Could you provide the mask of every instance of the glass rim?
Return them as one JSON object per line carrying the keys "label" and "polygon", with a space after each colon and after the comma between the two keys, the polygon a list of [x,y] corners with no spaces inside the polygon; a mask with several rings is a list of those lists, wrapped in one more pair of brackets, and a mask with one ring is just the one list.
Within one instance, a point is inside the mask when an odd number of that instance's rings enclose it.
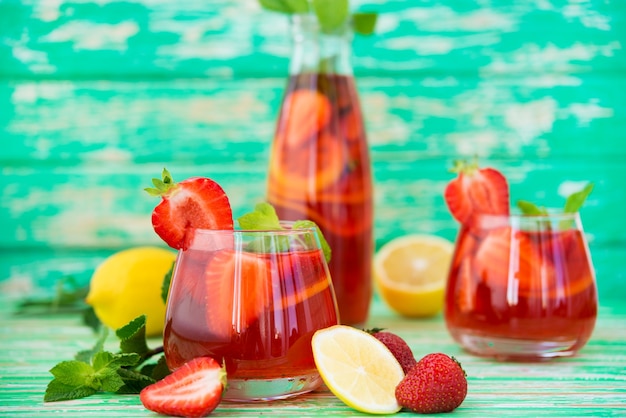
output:
{"label": "glass rim", "polygon": [[535,219],[539,220],[552,219],[574,219],[581,216],[579,212],[565,212],[561,209],[555,208],[547,208],[548,214],[525,214],[518,211],[515,211],[508,214],[498,214],[476,213],[474,216],[485,219],[496,219],[500,218],[515,219],[522,219],[531,220]]}
{"label": "glass rim", "polygon": [[296,221],[280,221],[280,225],[286,229],[243,229],[239,228],[229,229],[218,229],[196,228],[191,228],[195,233],[206,234],[218,234],[216,233],[225,234],[223,233],[230,234],[230,233],[237,234],[265,234],[288,235],[310,232],[317,233],[315,226],[292,228]]}

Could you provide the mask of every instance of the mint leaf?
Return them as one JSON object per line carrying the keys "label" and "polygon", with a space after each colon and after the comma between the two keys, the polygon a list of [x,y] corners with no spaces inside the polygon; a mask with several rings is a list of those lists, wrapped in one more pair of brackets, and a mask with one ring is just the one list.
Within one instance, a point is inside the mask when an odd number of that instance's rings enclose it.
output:
{"label": "mint leaf", "polygon": [[142,373],[143,369],[137,370],[145,361],[152,356],[163,352],[163,346],[152,350],[148,348],[145,336],[145,323],[146,319],[143,314],[117,330],[116,334],[120,341],[121,352],[116,354],[103,350],[108,334],[108,329],[104,328],[93,349],[80,351],[76,355],[76,360],[60,362],[50,370],[54,378],[49,384],[44,397],[45,402],[58,401],[85,397],[101,391],[116,393],[138,393],[144,387],[156,381],[152,374],[159,379],[169,374],[163,355],[155,366],[146,369],[146,374]]}
{"label": "mint leaf", "polygon": [[50,372],[59,382],[73,387],[86,386],[90,386],[94,376],[95,371],[91,365],[81,361],[72,360],[70,361],[64,361],[59,363],[52,368]]}
{"label": "mint leaf", "polygon": [[540,207],[528,201],[520,200],[517,203],[518,208],[520,209],[523,215],[547,215],[547,211],[545,207]]}
{"label": "mint leaf", "polygon": [[165,356],[160,356],[156,364],[148,364],[141,369],[141,373],[145,375],[149,376],[156,381],[156,380],[160,380],[171,373],[167,365],[166,361]]}
{"label": "mint leaf", "polygon": [[75,360],[81,361],[90,364],[94,355],[99,352],[103,351],[104,344],[108,336],[108,328],[103,327],[100,333],[100,336],[92,349],[79,351],[75,356]]}
{"label": "mint leaf", "polygon": [[316,231],[327,263],[330,262],[331,256],[331,249],[322,232],[315,222],[308,220],[298,220],[293,225],[293,229],[314,228]]}
{"label": "mint leaf", "polygon": [[341,27],[346,21],[349,15],[349,7],[348,0],[313,0],[313,9],[318,18],[321,30],[324,32],[332,32]]}
{"label": "mint leaf", "polygon": [[288,14],[293,12],[287,0],[259,0],[260,5],[264,8],[268,10],[284,13]]}
{"label": "mint leaf", "polygon": [[307,0],[284,0],[284,1],[288,6],[292,13],[305,13],[309,12],[309,1]]}
{"label": "mint leaf", "polygon": [[172,276],[174,267],[175,267],[175,262],[174,262],[169,270],[164,277],[161,288],[161,297],[164,303],[167,303],[167,299]]}
{"label": "mint leaf", "polygon": [[114,391],[119,394],[134,394],[139,393],[142,389],[157,381],[157,380],[142,372],[124,368],[117,369],[118,376],[122,379],[123,383],[124,384]]}
{"label": "mint leaf", "polygon": [[71,400],[90,396],[98,392],[95,389],[84,385],[71,385],[64,383],[57,379],[53,379],[47,386],[44,398],[44,402],[51,402]]}
{"label": "mint leaf", "polygon": [[114,368],[132,366],[138,365],[141,359],[140,355],[136,353],[123,353],[115,354],[103,351],[96,354],[92,363],[93,369],[97,372],[106,368]]}
{"label": "mint leaf", "polygon": [[366,12],[353,13],[352,19],[354,31],[362,35],[370,35],[374,33],[375,27],[377,20],[378,15],[376,13]]}
{"label": "mint leaf", "polygon": [[266,202],[263,202],[256,205],[253,212],[250,212],[241,216],[237,220],[242,229],[251,230],[282,230],[279,219],[272,205]]}
{"label": "mint leaf", "polygon": [[123,327],[116,330],[116,334],[120,341],[120,348],[123,353],[135,353],[143,357],[150,352],[146,340],[146,315],[141,315],[133,320]]}
{"label": "mint leaf", "polygon": [[588,183],[583,189],[570,195],[566,200],[564,211],[566,213],[574,213],[578,212],[593,189],[594,185],[593,183]]}

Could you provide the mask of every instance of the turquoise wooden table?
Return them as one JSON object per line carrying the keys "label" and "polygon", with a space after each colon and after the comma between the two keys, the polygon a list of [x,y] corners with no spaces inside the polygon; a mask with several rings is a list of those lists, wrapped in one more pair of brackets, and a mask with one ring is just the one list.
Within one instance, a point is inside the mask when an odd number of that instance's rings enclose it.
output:
{"label": "turquoise wooden table", "polygon": [[[479,417],[494,416],[538,417],[543,416],[578,417],[626,416],[626,309],[613,306],[601,306],[596,328],[590,341],[577,356],[537,363],[504,363],[475,357],[464,353],[449,337],[441,317],[424,320],[402,320],[380,303],[376,302],[373,306],[370,325],[393,330],[406,339],[417,358],[436,350],[453,355],[461,361],[468,375],[468,395],[463,404],[450,415]],[[82,324],[78,316],[59,315],[46,318],[17,317],[12,314],[12,302],[0,300],[0,416],[13,417],[147,417],[156,415],[143,408],[137,395],[98,394],[79,400],[51,403],[43,403],[45,387],[52,378],[47,371],[59,361],[68,360],[79,350],[92,348],[95,340],[94,332]],[[300,416],[304,417],[365,415],[350,409],[325,389],[289,400],[264,403],[222,403],[212,416]],[[159,345],[159,340],[150,340],[151,345]]]}

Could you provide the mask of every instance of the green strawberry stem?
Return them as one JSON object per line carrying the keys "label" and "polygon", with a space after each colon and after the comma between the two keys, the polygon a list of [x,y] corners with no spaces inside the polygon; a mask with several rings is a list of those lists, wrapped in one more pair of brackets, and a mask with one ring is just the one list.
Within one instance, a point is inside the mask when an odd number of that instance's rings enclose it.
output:
{"label": "green strawberry stem", "polygon": [[149,195],[159,197],[165,195],[173,188],[177,186],[168,170],[165,168],[163,168],[162,175],[162,179],[153,178],[152,182],[155,187],[153,188],[146,188],[144,189]]}

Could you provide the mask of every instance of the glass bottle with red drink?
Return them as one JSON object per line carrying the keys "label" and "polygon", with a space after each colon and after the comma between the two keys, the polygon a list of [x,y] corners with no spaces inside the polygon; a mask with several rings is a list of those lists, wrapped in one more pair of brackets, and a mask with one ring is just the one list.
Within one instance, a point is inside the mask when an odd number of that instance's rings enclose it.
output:
{"label": "glass bottle with red drink", "polygon": [[373,211],[371,166],[362,113],[351,65],[352,45],[352,30],[349,22],[331,32],[322,31],[315,13],[291,15],[293,46],[289,78],[279,114],[270,159],[268,186],[268,199],[274,206],[280,218],[286,220],[309,219],[318,223],[333,252],[329,266],[338,304],[341,323],[354,325],[363,324],[367,318],[372,295],[371,266],[373,251]]}

